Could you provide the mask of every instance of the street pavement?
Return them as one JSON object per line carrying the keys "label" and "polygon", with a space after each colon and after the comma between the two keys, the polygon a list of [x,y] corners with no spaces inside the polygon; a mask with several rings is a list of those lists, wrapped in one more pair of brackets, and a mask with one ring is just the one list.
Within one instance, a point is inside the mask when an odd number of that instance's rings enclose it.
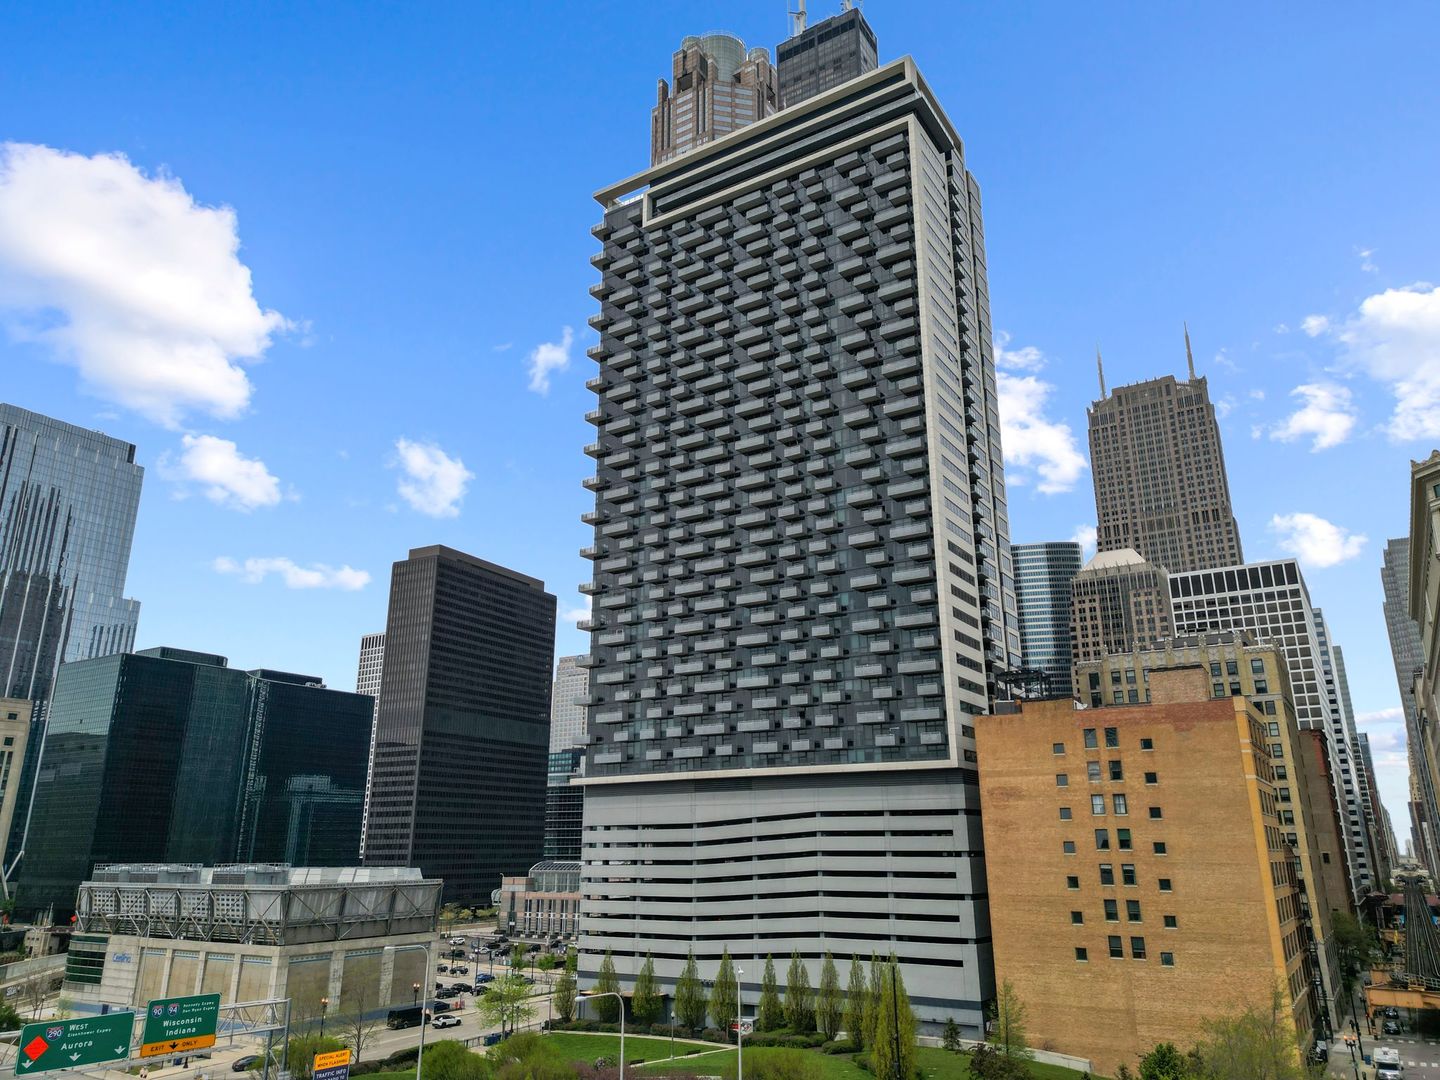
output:
{"label": "street pavement", "polygon": [[[1367,1034],[1363,1038],[1364,1054],[1371,1057],[1378,1046],[1399,1050],[1405,1080],[1440,1080],[1440,1040],[1426,1039],[1410,1034],[1371,1037]],[[1355,1080],[1357,1074],[1361,1080],[1370,1080],[1374,1074],[1373,1066],[1362,1064],[1357,1051],[1353,1065],[1350,1050],[1342,1040],[1338,1039],[1332,1043],[1327,1076],[1340,1080]]]}

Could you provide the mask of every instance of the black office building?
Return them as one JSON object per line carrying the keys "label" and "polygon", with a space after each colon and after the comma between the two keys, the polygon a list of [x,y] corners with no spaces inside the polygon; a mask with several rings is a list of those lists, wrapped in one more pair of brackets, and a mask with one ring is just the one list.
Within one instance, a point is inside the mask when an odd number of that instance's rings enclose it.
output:
{"label": "black office building", "polygon": [[782,108],[792,106],[875,69],[878,65],[878,46],[876,36],[858,8],[853,8],[816,24],[780,44],[776,51]]}
{"label": "black office building", "polygon": [[541,581],[447,547],[433,546],[415,549],[393,567],[365,844],[365,864],[419,866],[427,877],[443,877],[445,902],[486,902],[504,875],[522,874],[542,857],[556,601]]}
{"label": "black office building", "polygon": [[318,677],[269,670],[235,671],[222,656],[164,647],[62,665],[52,698],[46,748],[37,773],[34,814],[18,884],[20,905],[27,910],[70,910],[78,886],[97,864],[125,862],[284,862],[303,865],[352,865],[357,862],[373,700],[368,696],[328,689]]}

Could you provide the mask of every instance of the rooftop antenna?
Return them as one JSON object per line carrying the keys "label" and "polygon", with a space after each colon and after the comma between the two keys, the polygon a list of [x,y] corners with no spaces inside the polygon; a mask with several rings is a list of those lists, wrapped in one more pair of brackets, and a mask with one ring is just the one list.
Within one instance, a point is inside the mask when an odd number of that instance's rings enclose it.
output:
{"label": "rooftop antenna", "polygon": [[1190,339],[1188,332],[1188,321],[1184,324],[1184,332],[1189,378],[1192,382],[1196,379],[1196,375],[1193,356]]}
{"label": "rooftop antenna", "polygon": [[797,36],[804,32],[807,26],[806,0],[797,0],[798,10],[789,11],[789,15],[791,27],[791,37]]}
{"label": "rooftop antenna", "polygon": [[1096,356],[1097,364],[1097,370],[1099,378],[1100,394],[1102,399],[1107,395],[1103,367],[1103,362],[1099,345],[1097,344]]}

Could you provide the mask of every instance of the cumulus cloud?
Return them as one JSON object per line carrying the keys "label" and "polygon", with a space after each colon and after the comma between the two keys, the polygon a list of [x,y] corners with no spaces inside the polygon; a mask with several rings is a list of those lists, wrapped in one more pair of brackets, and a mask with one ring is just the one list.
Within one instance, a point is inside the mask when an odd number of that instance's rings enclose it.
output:
{"label": "cumulus cloud", "polygon": [[1311,337],[1316,337],[1324,333],[1329,329],[1330,323],[1328,317],[1316,314],[1307,316],[1302,320],[1301,328],[1305,334]]}
{"label": "cumulus cloud", "polygon": [[1391,438],[1400,441],[1440,439],[1440,288],[1423,282],[1401,288],[1388,289],[1363,300],[1356,314],[1338,327],[1330,327],[1350,363],[1388,387],[1397,402],[1385,429]]}
{"label": "cumulus cloud", "polygon": [[1087,524],[1077,526],[1070,539],[1081,545],[1083,557],[1087,560],[1095,554],[1097,539],[1097,531],[1096,526]]}
{"label": "cumulus cloud", "polygon": [[175,429],[191,413],[229,419],[245,411],[252,391],[243,363],[263,356],[274,334],[290,325],[278,312],[262,309],[253,297],[250,271],[240,260],[236,216],[232,208],[200,206],[177,179],[164,175],[148,176],[120,154],[81,155],[38,145],[0,143],[0,305],[12,337],[44,346],[60,361],[77,368],[86,391]]}
{"label": "cumulus cloud", "polygon": [[1312,438],[1311,451],[1316,452],[1342,444],[1348,438],[1356,423],[1352,392],[1348,388],[1332,383],[1300,384],[1291,391],[1291,395],[1302,403],[1300,408],[1269,432],[1272,439],[1289,442],[1302,438]]}
{"label": "cumulus cloud", "polygon": [[570,352],[573,342],[573,332],[571,327],[564,326],[560,342],[544,342],[532,349],[527,361],[530,378],[529,389],[543,395],[548,394],[550,387],[550,376],[552,372],[562,371],[568,368],[570,361]]}
{"label": "cumulus cloud", "polygon": [[1037,371],[1045,366],[1045,357],[1041,350],[1034,346],[1024,346],[1014,350],[1007,349],[1012,337],[1008,332],[1001,331],[996,334],[994,345],[995,362],[998,367],[1024,371]]}
{"label": "cumulus cloud", "polygon": [[285,557],[246,558],[242,562],[226,556],[214,559],[213,568],[219,573],[238,576],[248,584],[260,584],[272,575],[278,575],[288,589],[337,589],[345,591],[356,591],[365,587],[371,580],[371,573],[345,565],[338,568],[319,563],[302,566]]}
{"label": "cumulus cloud", "polygon": [[1270,529],[1276,534],[1278,546],[1284,551],[1297,557],[1302,563],[1317,568],[1330,567],[1358,556],[1369,539],[1366,535],[1353,533],[1314,514],[1299,512],[1290,514],[1272,516]]}
{"label": "cumulus cloud", "polygon": [[403,474],[397,484],[398,493],[414,510],[432,517],[458,517],[461,503],[474,474],[467,469],[460,458],[447,455],[438,445],[399,438],[395,444],[398,465]]}
{"label": "cumulus cloud", "polygon": [[1002,371],[997,373],[997,387],[1004,453],[1010,483],[1019,485],[1038,475],[1038,490],[1045,495],[1070,491],[1086,467],[1086,460],[1078,450],[1074,434],[1068,424],[1049,419],[1045,414],[1045,406],[1054,386],[1033,375],[1018,376]]}
{"label": "cumulus cloud", "polygon": [[246,457],[240,453],[235,442],[208,435],[187,435],[182,438],[182,451],[176,460],[163,454],[158,463],[161,473],[181,485],[182,493],[192,485],[197,485],[205,497],[221,506],[245,512],[278,504],[282,498],[280,483],[260,459]]}
{"label": "cumulus cloud", "polygon": [[1372,257],[1375,253],[1374,249],[1365,249],[1357,248],[1356,252],[1361,261],[1361,271],[1368,273],[1378,273],[1379,268],[1374,262]]}
{"label": "cumulus cloud", "polygon": [[590,596],[584,596],[580,605],[563,610],[560,615],[561,621],[573,623],[590,618],[592,613],[592,602]]}

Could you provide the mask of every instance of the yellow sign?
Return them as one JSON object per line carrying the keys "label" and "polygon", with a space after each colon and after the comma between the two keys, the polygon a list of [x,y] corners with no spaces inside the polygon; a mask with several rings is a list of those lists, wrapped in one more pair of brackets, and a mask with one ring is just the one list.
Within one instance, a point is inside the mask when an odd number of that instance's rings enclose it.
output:
{"label": "yellow sign", "polygon": [[212,1047],[216,1044],[216,1035],[210,1034],[168,1040],[161,1042],[141,1044],[139,1054],[143,1057],[171,1054],[179,1054]]}
{"label": "yellow sign", "polygon": [[318,1053],[314,1056],[313,1071],[350,1065],[351,1059],[351,1052],[349,1048],[331,1052]]}

